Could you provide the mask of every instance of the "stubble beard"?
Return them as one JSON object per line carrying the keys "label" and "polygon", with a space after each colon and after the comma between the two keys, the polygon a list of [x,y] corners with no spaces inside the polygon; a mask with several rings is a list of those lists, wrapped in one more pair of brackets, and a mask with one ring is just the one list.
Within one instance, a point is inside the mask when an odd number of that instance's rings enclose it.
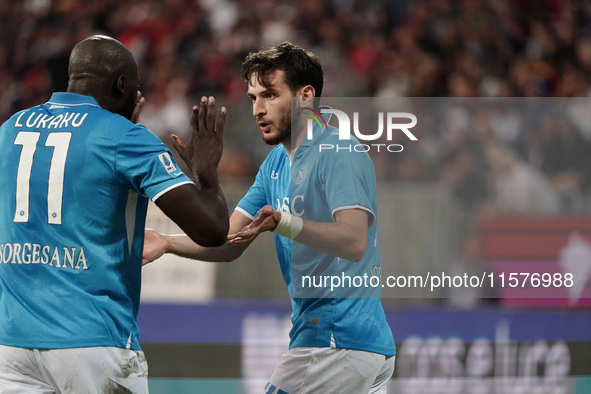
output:
{"label": "stubble beard", "polygon": [[291,111],[286,111],[283,115],[277,127],[278,135],[274,137],[267,137],[263,132],[262,138],[265,143],[269,145],[276,145],[282,142],[291,137]]}

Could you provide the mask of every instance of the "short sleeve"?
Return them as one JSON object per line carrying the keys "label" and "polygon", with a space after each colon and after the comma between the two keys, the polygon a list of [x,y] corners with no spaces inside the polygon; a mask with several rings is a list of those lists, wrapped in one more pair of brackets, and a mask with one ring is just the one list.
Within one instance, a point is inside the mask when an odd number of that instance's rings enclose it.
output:
{"label": "short sleeve", "polygon": [[341,150],[324,156],[319,170],[321,171],[320,177],[325,189],[326,200],[333,217],[337,211],[347,209],[361,209],[367,211],[369,219],[369,227],[374,225],[376,217],[374,205],[376,191],[375,172],[372,161],[365,152],[350,152]]}
{"label": "short sleeve", "polygon": [[118,143],[116,158],[116,169],[120,177],[135,191],[139,194],[148,196],[152,201],[156,201],[164,193],[184,184],[194,183],[184,174],[175,161],[171,152],[163,142],[142,125],[134,125]]}
{"label": "short sleeve", "polygon": [[263,179],[263,165],[258,172],[253,185],[249,189],[245,196],[241,199],[236,208],[239,211],[252,220],[254,220],[257,213],[263,206],[267,205],[267,201],[264,182]]}

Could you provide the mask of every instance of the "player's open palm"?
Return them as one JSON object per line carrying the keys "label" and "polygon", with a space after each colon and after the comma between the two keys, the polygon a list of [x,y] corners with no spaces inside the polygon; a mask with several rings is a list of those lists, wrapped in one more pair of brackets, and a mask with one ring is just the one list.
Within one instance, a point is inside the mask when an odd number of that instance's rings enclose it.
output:
{"label": "player's open palm", "polygon": [[167,250],[168,245],[164,237],[153,229],[146,228],[145,230],[144,247],[142,257],[142,265],[148,264],[162,256]]}
{"label": "player's open palm", "polygon": [[194,106],[192,111],[191,122],[191,136],[188,144],[186,146],[176,135],[172,135],[172,141],[173,145],[183,160],[191,170],[199,179],[195,179],[204,187],[208,187],[217,184],[217,167],[221,158],[223,147],[223,131],[226,115],[226,108],[222,107],[216,124],[215,115],[215,99],[212,97],[207,98],[203,97],[199,106]]}
{"label": "player's open palm", "polygon": [[246,226],[236,234],[228,235],[228,244],[231,245],[244,242],[249,242],[255,239],[262,232],[275,230],[281,218],[281,214],[279,211],[275,211],[270,205],[266,205],[260,210],[258,215],[253,222]]}

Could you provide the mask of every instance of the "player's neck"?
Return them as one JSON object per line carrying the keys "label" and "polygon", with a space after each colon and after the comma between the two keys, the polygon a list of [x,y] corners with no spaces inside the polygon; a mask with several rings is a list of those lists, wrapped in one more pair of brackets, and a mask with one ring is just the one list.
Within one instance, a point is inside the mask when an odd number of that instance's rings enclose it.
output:
{"label": "player's neck", "polygon": [[287,138],[280,143],[284,146],[284,150],[285,149],[287,154],[290,155],[291,153],[292,147],[291,149],[292,144],[291,137],[289,137]]}
{"label": "player's neck", "polygon": [[72,93],[89,96],[93,97],[96,100],[100,107],[114,113],[118,113],[122,105],[108,95],[104,88],[105,84],[99,80],[94,80],[87,78],[82,78],[75,80],[70,80],[68,85],[67,92]]}
{"label": "player's neck", "polygon": [[306,130],[301,126],[305,123],[301,122],[297,122],[295,130],[292,128],[291,138],[287,138],[281,143],[284,145],[286,152],[290,155],[292,151],[301,145],[306,135]]}

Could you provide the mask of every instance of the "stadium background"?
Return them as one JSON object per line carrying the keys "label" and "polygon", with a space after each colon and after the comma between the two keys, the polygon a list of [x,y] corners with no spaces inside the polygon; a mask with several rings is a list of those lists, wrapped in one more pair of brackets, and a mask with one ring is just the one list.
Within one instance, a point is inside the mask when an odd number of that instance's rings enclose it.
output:
{"label": "stadium background", "polygon": [[[52,91],[64,91],[67,85],[67,60],[72,47],[82,39],[101,32],[126,43],[138,60],[146,104],[140,120],[167,143],[170,133],[187,136],[190,106],[203,95],[212,95],[229,109],[224,155],[219,169],[229,203],[233,207],[245,192],[270,148],[261,143],[238,70],[245,54],[289,39],[315,52],[324,63],[326,97],[579,97],[568,121],[557,121],[548,115],[529,128],[510,110],[488,122],[467,111],[456,113],[451,121],[419,136],[419,147],[376,161],[384,272],[399,274],[420,267],[482,271],[495,262],[516,263],[533,260],[557,263],[568,244],[578,242],[581,263],[589,262],[591,233],[591,105],[591,1],[543,0],[344,0],[324,1],[168,0],[164,1],[66,0],[0,0],[0,122],[20,109],[47,101]],[[463,382],[471,382],[467,392],[490,392],[523,393],[591,393],[591,313],[588,298],[517,300],[510,295],[458,292],[436,299],[417,296],[410,299],[383,299],[398,347],[397,369],[391,392],[426,393],[461,392]],[[149,360],[151,393],[260,393],[280,354],[286,349],[290,307],[270,236],[262,236],[238,262],[218,265],[167,258],[145,269],[140,320],[141,342]],[[173,225],[152,208],[148,225],[163,231],[176,231]]]}

